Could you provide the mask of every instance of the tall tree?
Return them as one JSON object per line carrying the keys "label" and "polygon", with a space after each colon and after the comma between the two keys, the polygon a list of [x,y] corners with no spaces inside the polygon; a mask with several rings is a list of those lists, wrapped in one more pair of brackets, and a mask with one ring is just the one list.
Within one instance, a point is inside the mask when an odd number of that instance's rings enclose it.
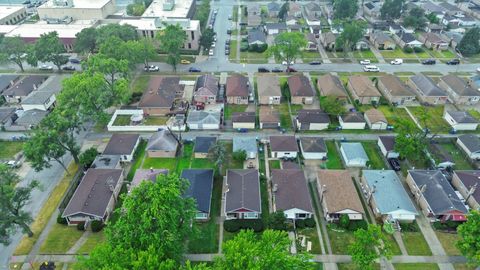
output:
{"label": "tall tree", "polygon": [[186,32],[182,29],[180,25],[176,25],[168,24],[159,36],[160,41],[162,50],[164,50],[167,54],[167,63],[172,66],[175,73],[177,65],[180,61],[180,52],[187,38]]}
{"label": "tall tree", "polygon": [[289,2],[284,2],[286,3],[283,3],[280,9],[278,14],[278,18],[282,21],[284,20],[289,10]]}
{"label": "tall tree", "polygon": [[303,33],[297,32],[284,32],[279,34],[275,37],[274,44],[268,48],[267,53],[274,56],[277,61],[285,61],[287,64],[287,71],[290,66],[293,61],[294,63],[296,59],[301,56],[303,49],[307,46],[307,41]]}
{"label": "tall tree", "polygon": [[408,27],[412,27],[416,29],[421,29],[425,27],[427,20],[425,17],[425,12],[422,8],[418,7],[415,7],[410,10],[408,15],[404,18],[404,25]]}
{"label": "tall tree", "polygon": [[97,48],[97,38],[98,34],[96,28],[86,28],[76,34],[76,37],[74,45],[74,51],[78,53],[94,53]]}
{"label": "tall tree", "polygon": [[322,109],[327,113],[332,116],[336,117],[346,112],[346,110],[342,103],[337,97],[333,96],[327,96],[322,100],[321,105]]}
{"label": "tall tree", "polygon": [[309,261],[310,256],[304,253],[293,255],[289,253],[289,248],[291,243],[287,233],[283,231],[265,230],[259,238],[252,230],[242,230],[236,235],[234,239],[228,241],[224,244],[223,249],[224,256],[216,258],[213,269],[219,269],[242,270],[248,269],[253,270],[267,269],[286,270],[294,269],[311,270],[315,269],[315,264]]}
{"label": "tall tree", "polygon": [[383,4],[380,10],[381,18],[385,20],[391,20],[400,18],[402,12],[404,1],[405,0],[386,0]]}
{"label": "tall tree", "polygon": [[373,266],[373,262],[377,259],[383,256],[387,258],[391,258],[391,249],[390,245],[385,236],[381,231],[381,227],[377,225],[369,224],[367,229],[359,229],[354,232],[354,242],[348,246],[348,253],[352,256],[352,260],[356,266],[357,265],[359,269],[370,270],[374,269]]}
{"label": "tall tree", "polygon": [[463,37],[457,47],[460,52],[464,56],[471,56],[475,54],[480,53],[480,28],[476,27],[473,28],[468,30]]}
{"label": "tall tree", "polygon": [[227,154],[226,149],[224,144],[218,141],[215,144],[211,145],[208,151],[208,155],[207,156],[209,160],[213,163],[214,163],[216,170],[217,168],[217,173],[221,174],[223,166],[227,158]]}
{"label": "tall tree", "polygon": [[469,263],[474,267],[480,266],[480,212],[477,210],[471,210],[467,218],[467,222],[463,223],[457,229],[460,239],[456,244],[461,253],[468,259]]}
{"label": "tall tree", "polygon": [[425,15],[427,16],[425,16],[428,21],[433,24],[438,24],[440,21],[436,14],[432,12],[427,14]]}
{"label": "tall tree", "polygon": [[201,3],[199,7],[197,8],[195,16],[199,21],[200,22],[202,33],[204,30],[210,14],[210,1],[201,1]]}
{"label": "tall tree", "polygon": [[178,269],[184,253],[185,241],[192,232],[192,224],[196,211],[194,199],[182,197],[188,187],[188,182],[174,174],[167,175],[160,175],[156,182],[144,181],[127,195],[124,194],[122,208],[115,210],[119,217],[116,221],[109,224],[105,230],[106,242],[93,250],[88,258],[80,258],[80,269]]}
{"label": "tall tree", "polygon": [[343,20],[344,19],[352,19],[356,16],[358,9],[358,4],[356,0],[334,0],[333,3],[334,18]]}
{"label": "tall tree", "polygon": [[427,143],[426,133],[418,128],[413,122],[399,119],[395,127],[397,134],[395,141],[395,150],[399,153],[401,157],[417,161],[423,158]]}
{"label": "tall tree", "polygon": [[34,57],[29,59],[34,62],[29,64],[37,65],[37,61],[46,62],[52,62],[60,71],[62,66],[68,62],[68,56],[64,53],[66,53],[64,46],[58,37],[58,33],[54,31],[45,34],[41,34],[39,39],[35,42],[34,49]]}
{"label": "tall tree", "polygon": [[111,23],[113,24],[108,24],[97,28],[97,44],[102,45],[108,38],[112,37],[116,37],[123,41],[127,41],[136,40],[138,39],[138,35],[135,27],[132,26],[128,24],[121,25],[119,24],[115,24]]}
{"label": "tall tree", "polygon": [[16,36],[14,37],[4,37],[0,44],[0,61],[4,62],[8,61],[14,63],[20,68],[22,72],[24,72],[23,61],[26,61],[26,56],[29,51],[29,46],[23,41],[21,37]]}
{"label": "tall tree", "polygon": [[16,185],[21,181],[18,175],[14,173],[12,169],[3,164],[0,164],[0,243],[7,246],[11,241],[10,237],[16,233],[19,229],[30,237],[32,237],[33,233],[29,225],[33,220],[30,214],[23,209],[30,200],[32,191],[39,186],[38,181],[32,181],[26,185]]}
{"label": "tall tree", "polygon": [[361,21],[352,21],[343,23],[343,31],[336,40],[335,48],[343,48],[344,54],[346,58],[348,52],[352,50],[358,41],[360,41],[364,34],[366,28],[366,24]]}
{"label": "tall tree", "polygon": [[214,42],[214,36],[215,34],[213,30],[214,29],[208,28],[202,33],[202,35],[200,38],[200,44],[204,49],[209,50],[211,46],[212,42]]}
{"label": "tall tree", "polygon": [[63,156],[66,154],[66,150],[54,142],[55,138],[54,139],[55,134],[46,130],[42,129],[37,129],[26,143],[23,148],[24,154],[27,160],[35,171],[40,171],[46,168],[50,168],[52,166],[51,161],[57,161],[67,173],[68,170],[63,160]]}

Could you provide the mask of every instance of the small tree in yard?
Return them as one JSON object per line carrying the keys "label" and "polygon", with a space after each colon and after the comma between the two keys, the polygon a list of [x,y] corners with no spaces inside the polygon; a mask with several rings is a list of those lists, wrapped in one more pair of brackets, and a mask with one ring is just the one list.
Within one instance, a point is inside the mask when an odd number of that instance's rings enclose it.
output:
{"label": "small tree in yard", "polygon": [[350,52],[357,42],[360,41],[364,34],[366,28],[366,24],[361,21],[350,21],[352,22],[347,22],[343,24],[343,31],[336,40],[335,48],[343,48],[343,52],[345,57],[347,56],[348,52]]}
{"label": "small tree in yard", "polygon": [[278,211],[269,215],[268,222],[268,226],[270,229],[277,230],[287,230],[287,220],[285,215],[283,211]]}
{"label": "small tree in yard", "polygon": [[207,156],[210,161],[214,164],[217,171],[217,173],[221,173],[222,171],[223,166],[227,158],[227,154],[225,146],[220,142],[218,141],[210,147]]}
{"label": "small tree in yard", "polygon": [[200,38],[200,44],[204,49],[209,50],[211,46],[214,41],[214,36],[215,34],[213,30],[214,29],[208,28],[207,29],[203,31],[202,35]]}
{"label": "small tree in yard", "polygon": [[387,258],[391,258],[391,248],[379,226],[370,224],[367,229],[359,229],[354,232],[354,242],[348,246],[348,253],[352,256],[352,260],[356,266],[357,265],[359,269],[365,270],[369,270],[373,269],[373,262],[377,259],[383,256]]}
{"label": "small tree in yard", "polygon": [[467,218],[467,222],[463,223],[458,227],[457,231],[460,237],[460,239],[456,244],[461,253],[468,259],[470,265],[474,267],[480,266],[480,212],[477,210],[472,210]]}
{"label": "small tree in yard", "polygon": [[334,96],[326,96],[322,101],[322,106],[321,106],[325,112],[332,116],[337,116],[342,114],[346,112],[346,110],[342,103],[339,99]]}
{"label": "small tree in yard", "polygon": [[427,144],[426,133],[418,128],[414,123],[400,119],[399,120],[396,126],[397,136],[395,142],[395,149],[400,155],[400,156],[408,159],[417,161],[423,158],[424,154],[423,154]]}
{"label": "small tree in yard", "polygon": [[82,166],[87,167],[87,168],[91,166],[95,159],[98,155],[99,154],[96,148],[92,147],[91,147],[79,155],[79,161]]}
{"label": "small tree in yard", "polygon": [[232,155],[233,159],[237,160],[238,161],[243,161],[247,159],[247,154],[245,150],[237,150],[239,151],[235,151]]}
{"label": "small tree in yard", "polygon": [[180,25],[171,25],[171,24],[165,26],[167,27],[163,30],[161,35],[159,35],[159,39],[161,44],[161,48],[167,53],[167,63],[173,67],[175,73],[177,65],[180,61],[180,52],[185,41],[187,37],[186,32],[182,29]]}
{"label": "small tree in yard", "polygon": [[277,61],[286,62],[288,70],[292,62],[295,62],[296,59],[301,56],[303,49],[307,46],[307,41],[303,33],[297,32],[283,32],[275,37],[274,44],[268,48],[267,53],[269,55],[273,55]]}
{"label": "small tree in yard", "polygon": [[58,33],[54,31],[45,34],[41,34],[39,39],[35,43],[33,51],[27,56],[27,61],[30,65],[35,66],[38,64],[38,61],[45,62],[52,62],[60,71],[62,66],[68,62],[68,57],[69,56],[65,55],[66,51],[58,36]]}
{"label": "small tree in yard", "polygon": [[23,73],[24,70],[23,63],[29,50],[30,46],[25,43],[19,36],[13,37],[4,37],[0,45],[0,62],[6,62],[8,61],[16,64],[20,68]]}

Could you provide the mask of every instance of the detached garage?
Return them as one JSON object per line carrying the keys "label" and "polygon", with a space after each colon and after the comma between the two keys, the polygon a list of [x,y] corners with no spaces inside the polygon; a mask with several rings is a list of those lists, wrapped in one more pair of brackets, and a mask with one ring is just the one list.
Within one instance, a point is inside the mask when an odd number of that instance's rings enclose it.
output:
{"label": "detached garage", "polygon": [[300,148],[304,159],[317,159],[321,160],[327,158],[327,148],[323,138],[317,137],[304,137],[300,138]]}
{"label": "detached garage", "polygon": [[369,109],[371,110],[367,110],[364,114],[365,119],[370,129],[375,130],[386,130],[388,125],[387,119],[386,118],[382,112],[377,109]]}
{"label": "detached garage", "polygon": [[342,157],[347,167],[366,167],[366,164],[369,160],[367,155],[361,143],[341,143],[340,152],[341,150]]}

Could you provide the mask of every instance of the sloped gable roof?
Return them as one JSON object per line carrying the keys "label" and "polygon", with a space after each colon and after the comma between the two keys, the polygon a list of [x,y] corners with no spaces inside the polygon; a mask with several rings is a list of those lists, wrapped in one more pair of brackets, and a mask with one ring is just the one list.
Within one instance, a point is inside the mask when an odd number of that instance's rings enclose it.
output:
{"label": "sloped gable roof", "polygon": [[271,180],[274,186],[273,197],[276,211],[283,211],[296,208],[309,212],[313,212],[312,202],[311,201],[306,179],[305,178],[303,170],[297,169],[274,169],[272,171]]}
{"label": "sloped gable roof", "polygon": [[213,177],[214,173],[213,169],[184,169],[181,174],[181,178],[187,179],[190,184],[184,196],[194,198],[196,202],[196,206],[198,211],[206,213],[210,213],[211,204],[211,200],[213,185]]}
{"label": "sloped gable roof", "polygon": [[250,169],[234,169],[236,170],[228,169],[226,180],[228,187],[225,197],[225,211],[228,213],[243,209],[257,212],[261,212],[261,202],[258,170]]}

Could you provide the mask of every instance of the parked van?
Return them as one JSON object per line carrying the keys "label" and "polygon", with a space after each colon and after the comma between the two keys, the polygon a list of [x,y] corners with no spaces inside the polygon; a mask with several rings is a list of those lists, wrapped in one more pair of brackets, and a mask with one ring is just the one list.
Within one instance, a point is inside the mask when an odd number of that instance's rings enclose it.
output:
{"label": "parked van", "polygon": [[367,66],[363,66],[365,67],[363,68],[365,72],[379,72],[379,68],[377,66],[373,65],[365,65]]}

